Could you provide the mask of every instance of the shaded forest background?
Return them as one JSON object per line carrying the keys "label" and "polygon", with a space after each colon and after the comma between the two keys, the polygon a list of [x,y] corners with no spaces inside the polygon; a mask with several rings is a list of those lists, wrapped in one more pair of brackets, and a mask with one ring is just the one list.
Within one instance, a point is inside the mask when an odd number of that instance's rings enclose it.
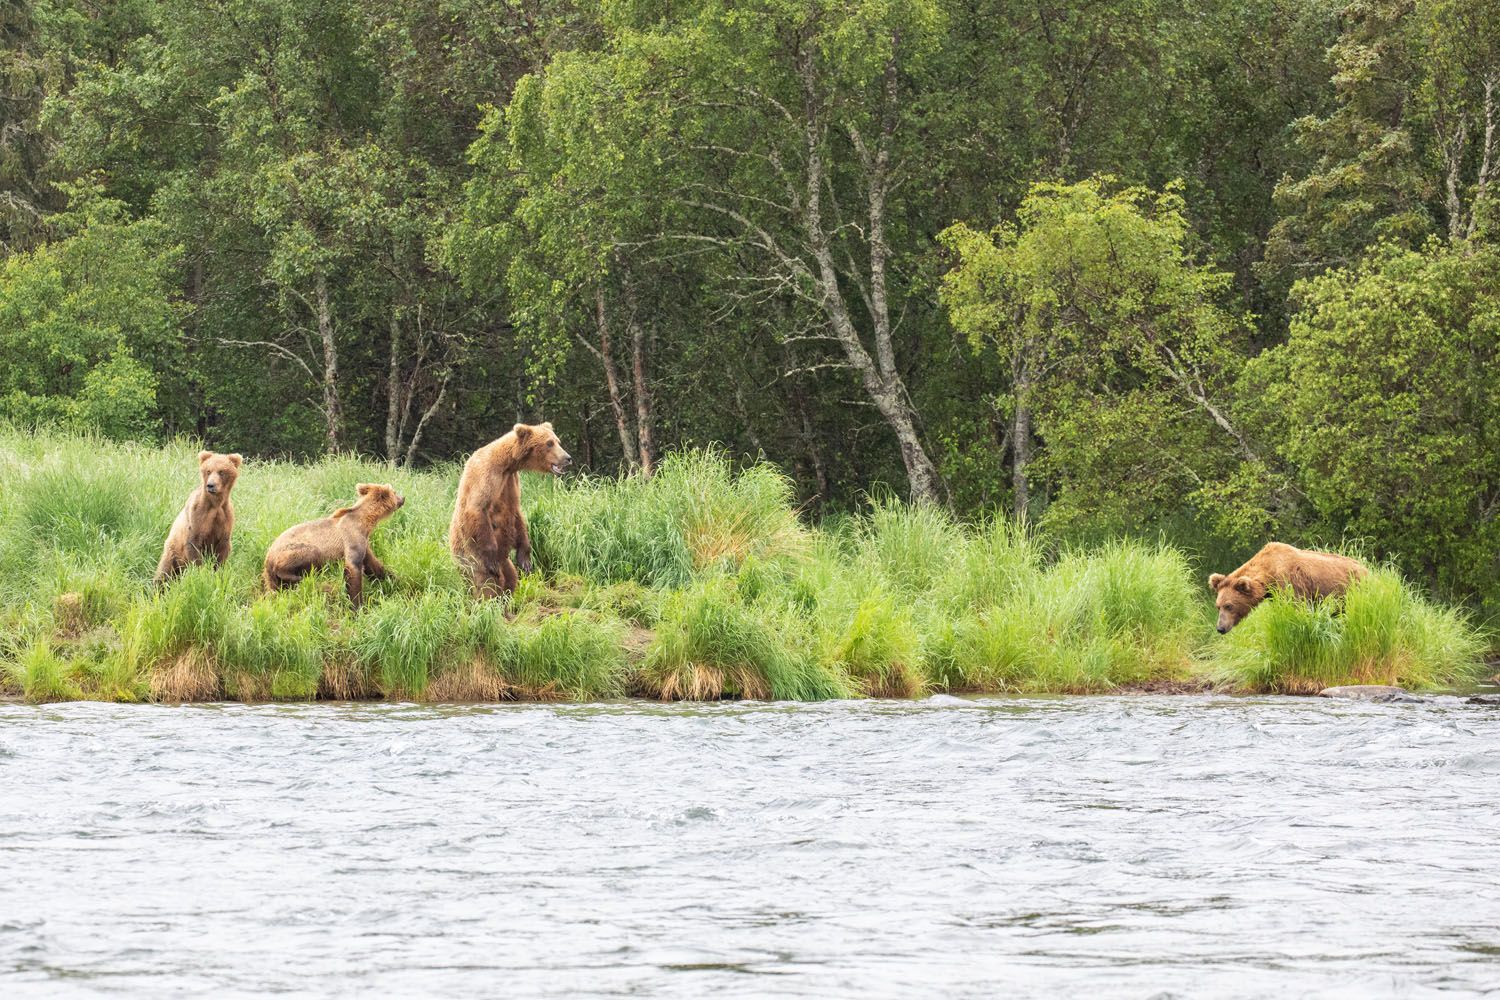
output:
{"label": "shaded forest background", "polygon": [[1066,538],[1161,532],[1206,558],[1228,560],[1272,536],[1316,545],[1352,541],[1448,596],[1500,611],[1500,208],[1500,23],[1491,0],[847,0],[504,2],[497,0],[0,0],[0,420],[151,440],[188,434],[217,449],[293,457],[352,450],[405,465],[455,459],[521,420],[550,419],[586,470],[649,472],[664,451],[709,444],[784,467],[811,511],[849,510],[882,486],[975,517],[999,511]]}

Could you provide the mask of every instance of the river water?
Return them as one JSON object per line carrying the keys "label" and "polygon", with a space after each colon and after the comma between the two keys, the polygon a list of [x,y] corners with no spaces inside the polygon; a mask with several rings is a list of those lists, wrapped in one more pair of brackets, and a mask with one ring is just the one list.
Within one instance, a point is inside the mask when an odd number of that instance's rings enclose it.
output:
{"label": "river water", "polygon": [[1324,700],[1132,697],[804,705],[443,707],[388,705],[212,706],[0,705],[0,996],[476,995],[805,996],[1407,996],[1500,990],[1500,708],[1459,704],[1375,705]]}

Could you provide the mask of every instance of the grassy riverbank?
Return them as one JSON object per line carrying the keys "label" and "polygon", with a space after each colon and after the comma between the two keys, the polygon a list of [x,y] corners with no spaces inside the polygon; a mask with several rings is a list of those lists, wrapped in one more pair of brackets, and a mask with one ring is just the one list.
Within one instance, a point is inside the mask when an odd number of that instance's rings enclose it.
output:
{"label": "grassy riverbank", "polygon": [[[709,452],[675,456],[650,480],[529,479],[522,487],[540,573],[524,577],[511,609],[470,599],[445,546],[457,470],[451,466],[415,474],[345,457],[310,465],[249,461],[234,492],[237,520],[233,554],[224,572],[194,568],[160,594],[148,585],[167,526],[195,483],[197,445],[148,448],[67,437],[0,434],[0,691],[32,700],[244,700],[377,697],[439,701],[518,699],[910,697],[929,692],[1097,692],[1136,687],[1220,686],[1246,690],[1301,692],[1336,683],[1394,683],[1423,688],[1461,683],[1474,674],[1486,642],[1461,613],[1433,605],[1385,570],[1350,593],[1344,608],[1277,601],[1256,611],[1228,637],[1217,637],[1203,570],[1172,547],[1121,541],[1086,550],[1060,551],[1001,522],[967,528],[936,509],[880,502],[864,516],[813,528],[798,517],[787,481],[769,466],[738,470]],[[359,481],[392,482],[407,498],[405,508],[376,532],[374,545],[395,580],[367,584],[367,607],[353,614],[336,570],[314,575],[293,591],[266,595],[258,577],[264,550],[283,528],[349,502]]]}

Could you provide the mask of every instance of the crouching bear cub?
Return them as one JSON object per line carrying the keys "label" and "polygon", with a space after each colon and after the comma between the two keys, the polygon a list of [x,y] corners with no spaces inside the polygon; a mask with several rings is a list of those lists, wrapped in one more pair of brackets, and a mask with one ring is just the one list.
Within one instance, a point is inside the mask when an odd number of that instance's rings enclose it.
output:
{"label": "crouching bear cub", "polygon": [[154,578],[155,584],[160,585],[190,566],[212,555],[216,566],[222,566],[230,554],[234,515],[230,495],[242,463],[240,454],[220,454],[203,450],[198,456],[200,484],[191,494],[171,526]]}
{"label": "crouching bear cub", "polygon": [[1246,563],[1228,575],[1214,573],[1208,580],[1209,588],[1216,592],[1216,604],[1219,612],[1217,629],[1220,634],[1227,633],[1257,606],[1274,587],[1288,587],[1298,598],[1315,599],[1343,594],[1351,582],[1366,576],[1367,569],[1357,560],[1337,554],[1296,548],[1286,544],[1273,542],[1267,544]]}
{"label": "crouching bear cub", "polygon": [[362,605],[363,578],[367,575],[376,579],[386,578],[389,574],[370,549],[370,536],[376,526],[404,504],[404,499],[388,485],[363,483],[355,487],[358,499],[353,507],[337,509],[330,517],[302,523],[287,529],[272,543],[265,558],[264,577],[268,589],[275,590],[295,584],[314,568],[343,561],[347,595],[356,610]]}
{"label": "crouching bear cub", "polygon": [[[516,424],[511,431],[475,452],[467,461],[461,475],[449,539],[451,552],[479,595],[490,597],[512,593],[518,583],[516,565],[528,573],[531,568],[531,544],[520,506],[519,470],[561,475],[572,462],[549,422],[536,425]],[[516,566],[509,558],[514,549]]]}

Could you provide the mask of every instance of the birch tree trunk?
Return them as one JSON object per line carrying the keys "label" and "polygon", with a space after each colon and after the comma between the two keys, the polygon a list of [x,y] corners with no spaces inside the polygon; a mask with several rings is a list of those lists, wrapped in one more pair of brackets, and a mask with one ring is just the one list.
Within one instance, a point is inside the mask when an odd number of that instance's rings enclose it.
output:
{"label": "birch tree trunk", "polygon": [[387,406],[384,439],[387,463],[393,466],[397,463],[400,451],[400,420],[403,389],[401,382],[399,361],[401,342],[400,325],[396,310],[392,308],[389,320],[389,353],[387,377]]}
{"label": "birch tree trunk", "polygon": [[[822,196],[826,179],[822,151],[826,127],[821,120],[810,53],[801,56],[805,108],[806,189],[803,204],[803,224],[816,268],[814,275],[823,310],[851,366],[858,372],[865,390],[896,436],[913,501],[939,501],[938,471],[923,447],[895,358],[884,273],[887,259],[885,205],[890,136],[894,129],[895,70],[894,55],[887,65],[885,77],[887,107],[879,147],[865,163],[869,179],[870,302],[876,352],[872,358],[854,322],[840,286],[829,233],[823,217]],[[858,133],[850,129],[852,139],[863,157],[866,151]]]}
{"label": "birch tree trunk", "polygon": [[639,463],[643,475],[649,478],[654,471],[655,459],[652,424],[652,394],[647,382],[646,369],[647,339],[646,331],[639,320],[639,314],[633,288],[627,280],[625,288],[631,334],[633,390],[636,415],[636,435],[639,451]]}
{"label": "birch tree trunk", "polygon": [[326,274],[320,271],[316,277],[315,300],[317,326],[323,354],[322,394],[326,425],[326,447],[330,453],[338,451],[340,445],[341,409],[338,392],[338,359],[334,333],[334,324],[327,286]]}
{"label": "birch tree trunk", "polygon": [[1015,518],[1024,524],[1029,518],[1029,468],[1032,452],[1032,413],[1029,386],[1019,382],[1016,389],[1015,406],[1011,438],[1013,495]]}
{"label": "birch tree trunk", "polygon": [[620,386],[618,371],[614,360],[609,321],[603,287],[599,285],[595,289],[596,323],[599,340],[597,347],[585,341],[585,345],[599,358],[604,370],[607,391],[624,459],[632,468],[636,465],[640,454],[629,423]]}

